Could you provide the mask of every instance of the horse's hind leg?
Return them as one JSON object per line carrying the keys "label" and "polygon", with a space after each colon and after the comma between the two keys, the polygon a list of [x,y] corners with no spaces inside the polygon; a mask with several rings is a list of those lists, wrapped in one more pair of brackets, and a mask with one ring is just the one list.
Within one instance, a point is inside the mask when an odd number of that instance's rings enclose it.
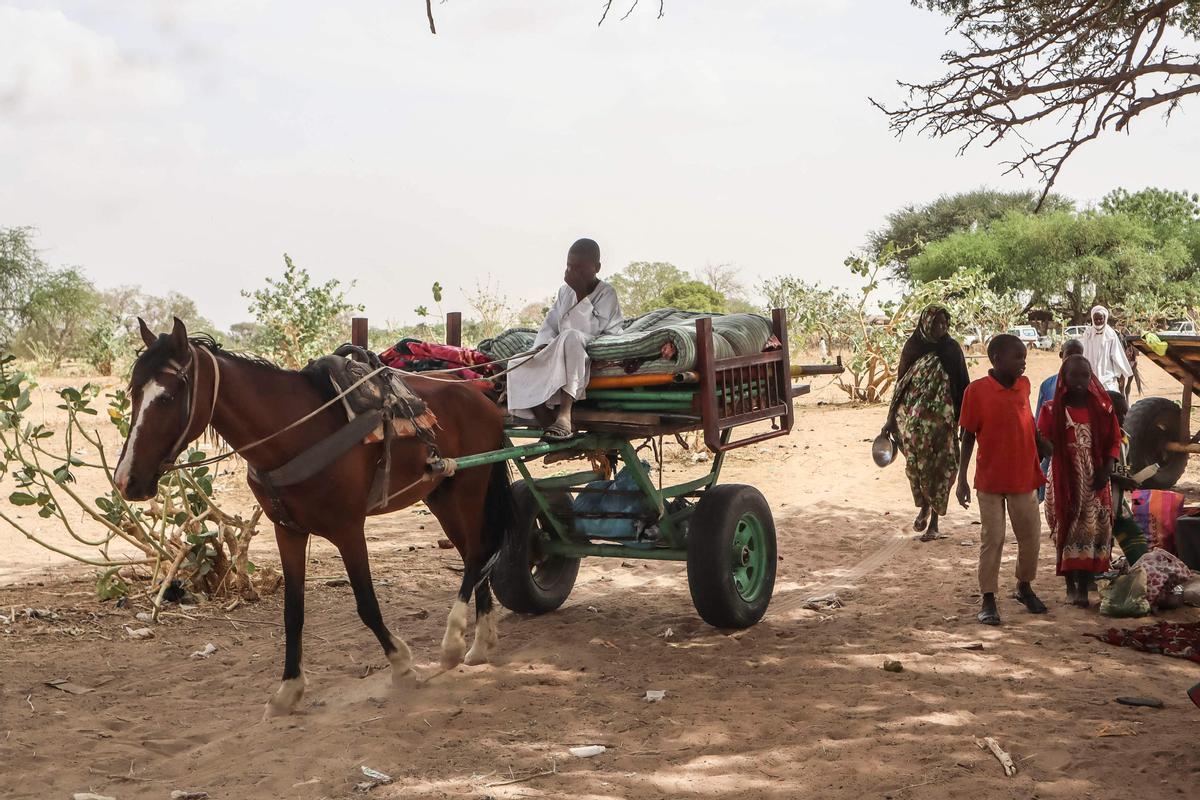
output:
{"label": "horse's hind leg", "polygon": [[284,576],[284,623],[286,640],[284,669],[281,684],[269,702],[266,711],[268,716],[277,716],[291,713],[303,695],[305,688],[305,679],[301,668],[302,652],[302,634],[304,619],[304,602],[307,534],[296,534],[276,524],[275,530]]}
{"label": "horse's hind leg", "polygon": [[360,523],[355,529],[346,531],[335,540],[344,563],[355,596],[358,613],[363,623],[375,634],[392,666],[392,680],[396,685],[412,668],[412,657],[410,649],[404,641],[390,633],[383,620],[373,586],[363,528]]}
{"label": "horse's hind leg", "polygon": [[[498,550],[508,523],[511,497],[506,464],[500,463],[487,470],[481,469],[469,470],[445,482],[425,501],[463,558],[464,572],[458,595],[449,615],[442,647],[442,664],[447,670],[461,663],[476,664],[486,662],[498,641],[492,597],[484,569],[492,555]],[[466,630],[468,622],[468,605],[473,591],[476,597],[476,637],[470,652],[466,648]]]}
{"label": "horse's hind leg", "polygon": [[465,656],[464,663],[471,665],[487,663],[498,644],[497,615],[490,587],[490,581],[486,576],[475,590],[476,612],[476,623],[475,636],[471,647]]}
{"label": "horse's hind leg", "polygon": [[478,578],[481,564],[465,561],[462,583],[455,601],[448,616],[446,629],[441,647],[441,663],[444,669],[450,669],[462,663],[467,650],[466,637],[470,601],[473,587]]}

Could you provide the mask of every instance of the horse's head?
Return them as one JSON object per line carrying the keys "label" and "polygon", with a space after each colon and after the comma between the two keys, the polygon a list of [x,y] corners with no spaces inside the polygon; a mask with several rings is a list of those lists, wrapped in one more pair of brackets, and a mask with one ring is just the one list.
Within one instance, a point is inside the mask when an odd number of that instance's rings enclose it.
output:
{"label": "horse's head", "polygon": [[115,470],[114,480],[119,491],[127,500],[145,500],[155,495],[158,481],[186,445],[195,410],[196,349],[189,341],[185,324],[176,317],[171,334],[154,335],[140,317],[139,329],[146,348],[133,364],[130,388],[132,408],[131,426]]}

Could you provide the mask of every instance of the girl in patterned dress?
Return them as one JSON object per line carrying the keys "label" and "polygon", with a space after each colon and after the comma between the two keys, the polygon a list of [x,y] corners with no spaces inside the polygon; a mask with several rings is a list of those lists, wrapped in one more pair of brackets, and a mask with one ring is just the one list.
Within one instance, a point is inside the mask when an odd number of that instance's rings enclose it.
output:
{"label": "girl in patterned dress", "polygon": [[1069,356],[1063,362],[1054,399],[1043,408],[1038,421],[1039,431],[1053,446],[1045,512],[1057,553],[1057,574],[1065,577],[1068,600],[1079,607],[1089,607],[1088,589],[1092,576],[1109,570],[1113,523],[1113,504],[1110,481],[1113,464],[1120,454],[1120,428],[1108,394],[1096,378],[1087,360],[1081,356]]}
{"label": "girl in patterned dress", "polygon": [[884,432],[896,438],[906,460],[906,471],[915,504],[919,509],[913,528],[922,533],[921,541],[930,541],[939,537],[938,518],[946,514],[950,492],[957,474],[959,458],[958,418],[964,392],[969,381],[965,359],[961,347],[949,334],[950,319],[948,309],[932,304],[921,313],[917,328],[904,347],[897,372],[897,382]]}

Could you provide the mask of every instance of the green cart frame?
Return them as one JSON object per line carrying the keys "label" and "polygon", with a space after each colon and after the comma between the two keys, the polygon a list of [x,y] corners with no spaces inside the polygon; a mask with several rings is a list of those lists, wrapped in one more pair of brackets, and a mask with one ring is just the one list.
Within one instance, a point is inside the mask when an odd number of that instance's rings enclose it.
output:
{"label": "green cart frame", "polygon": [[[519,424],[506,427],[504,448],[454,459],[454,471],[511,461],[523,479],[513,484],[515,521],[492,571],[492,583],[499,601],[513,612],[540,614],[557,609],[570,595],[583,557],[611,557],[686,562],[689,587],[695,608],[707,623],[722,628],[748,628],[767,611],[773,590],[778,556],[773,515],[763,495],[751,485],[718,484],[727,451],[789,434],[793,426],[793,397],[809,392],[809,385],[792,385],[793,376],[841,373],[841,364],[800,367],[789,366],[786,319],[781,309],[772,313],[773,334],[780,344],[779,349],[726,359],[715,359],[711,318],[696,319],[697,351],[693,389],[685,395],[650,388],[633,390],[633,411],[614,408],[616,392],[589,389],[589,400],[577,404],[574,415],[579,435],[566,442],[542,443],[542,429]],[[663,437],[699,430],[713,455],[706,475],[674,485],[661,486],[661,445]],[[591,456],[594,463],[622,466],[635,485],[630,489],[588,486],[608,479],[603,468],[535,479],[526,465],[531,458],[570,451]],[[580,530],[580,519],[631,520],[635,536],[590,536]],[[576,511],[576,497],[591,492],[628,498],[621,511]],[[461,316],[452,313],[447,319],[447,343],[460,346]],[[638,453],[650,442],[659,467],[657,483]],[[770,420],[772,429],[735,439],[737,428]],[[367,320],[354,318],[352,341],[365,347]]]}

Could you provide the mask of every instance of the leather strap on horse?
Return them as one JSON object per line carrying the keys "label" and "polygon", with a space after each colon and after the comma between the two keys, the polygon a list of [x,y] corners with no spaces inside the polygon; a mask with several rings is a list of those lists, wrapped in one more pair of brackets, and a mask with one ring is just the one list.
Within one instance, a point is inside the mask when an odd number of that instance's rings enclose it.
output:
{"label": "leather strap on horse", "polygon": [[257,480],[264,477],[275,486],[288,486],[296,484],[315,476],[342,455],[362,441],[380,422],[381,412],[360,415],[297,455],[281,466],[266,472],[248,466],[249,473]]}

